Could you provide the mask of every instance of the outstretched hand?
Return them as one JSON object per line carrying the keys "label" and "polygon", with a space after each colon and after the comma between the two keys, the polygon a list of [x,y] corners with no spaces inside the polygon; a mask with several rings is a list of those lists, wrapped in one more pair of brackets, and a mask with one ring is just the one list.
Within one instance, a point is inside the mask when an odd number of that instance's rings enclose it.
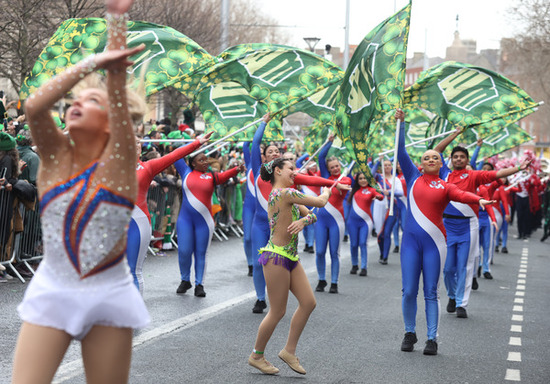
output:
{"label": "outstretched hand", "polygon": [[479,202],[480,208],[483,210],[485,210],[485,206],[488,205],[496,203],[496,200],[492,200],[480,199]]}
{"label": "outstretched hand", "polygon": [[207,142],[208,142],[213,133],[213,131],[210,132],[198,138],[200,144],[202,145]]}
{"label": "outstretched hand", "polygon": [[524,159],[520,165],[519,166],[519,170],[526,170],[528,168],[532,161],[532,159]]}
{"label": "outstretched hand", "polygon": [[129,66],[133,65],[135,63],[127,58],[138,53],[145,48],[145,44],[140,44],[139,46],[132,48],[125,49],[121,50],[108,50],[96,55],[94,58],[94,61],[97,69],[116,70],[125,70]]}

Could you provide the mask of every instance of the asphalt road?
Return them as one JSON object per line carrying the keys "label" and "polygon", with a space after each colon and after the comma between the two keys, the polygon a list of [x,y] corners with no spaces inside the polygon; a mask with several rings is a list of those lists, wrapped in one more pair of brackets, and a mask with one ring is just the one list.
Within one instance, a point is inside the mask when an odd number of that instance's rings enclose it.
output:
{"label": "asphalt road", "polygon": [[[177,253],[171,250],[166,257],[148,256],[144,267],[145,285],[144,297],[152,318],[151,325],[135,334],[130,383],[441,383],[503,383],[520,381],[526,383],[550,383],[550,243],[540,243],[540,230],[529,240],[514,240],[512,230],[508,246],[509,254],[496,253],[492,270],[494,280],[479,279],[480,289],[473,292],[468,309],[469,319],[461,319],[445,312],[447,298],[442,279],[440,290],[442,312],[439,331],[439,355],[425,357],[422,352],[426,338],[426,330],[422,289],[418,299],[417,332],[419,340],[413,353],[400,352],[400,344],[404,333],[401,312],[401,281],[399,256],[390,252],[389,265],[377,264],[378,251],[372,239],[369,248],[368,278],[350,274],[349,243],[342,243],[339,294],[316,293],[317,305],[303,333],[297,352],[308,375],[302,376],[294,373],[277,358],[278,351],[284,346],[291,316],[297,304],[293,297],[289,302],[287,314],[276,330],[266,349],[266,358],[282,370],[276,377],[264,376],[246,363],[252,349],[258,326],[264,316],[250,312],[255,301],[252,279],[248,275],[241,240],[236,238],[223,242],[213,241],[208,258],[205,283],[206,298],[195,298],[191,292],[181,296],[175,293],[179,280]],[[27,286],[14,279],[0,285],[0,383],[9,383],[13,352],[20,323],[15,310]],[[55,383],[84,383],[79,344],[73,342],[55,378]],[[314,255],[302,253],[302,262],[313,285],[317,282]]]}

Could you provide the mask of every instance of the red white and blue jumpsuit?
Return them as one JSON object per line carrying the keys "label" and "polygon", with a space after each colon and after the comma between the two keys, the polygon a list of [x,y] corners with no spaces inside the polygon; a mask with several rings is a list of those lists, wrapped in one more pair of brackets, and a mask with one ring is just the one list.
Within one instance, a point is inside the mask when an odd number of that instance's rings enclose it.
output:
{"label": "red white and blue jumpsuit", "polygon": [[134,279],[134,283],[141,293],[143,292],[143,280],[142,269],[151,237],[151,220],[147,205],[146,197],[151,182],[156,175],[167,168],[176,161],[188,155],[200,147],[201,143],[197,140],[187,145],[181,147],[162,157],[144,162],[138,161],[136,170],[137,176],[138,189],[135,206],[133,210],[128,232],[127,245],[127,257],[129,266]]}
{"label": "red white and blue jumpsuit", "polygon": [[439,295],[438,290],[440,273],[447,251],[445,226],[442,219],[444,209],[451,200],[474,204],[478,203],[480,197],[472,193],[462,191],[455,185],[447,183],[435,175],[422,174],[411,160],[405,149],[404,130],[404,122],[400,128],[399,136],[398,159],[407,183],[408,206],[405,221],[400,258],[401,262],[403,292],[402,299],[402,309],[406,332],[415,332],[416,324],[417,302],[420,275],[422,271],[428,339],[436,340],[438,334],[439,312]]}

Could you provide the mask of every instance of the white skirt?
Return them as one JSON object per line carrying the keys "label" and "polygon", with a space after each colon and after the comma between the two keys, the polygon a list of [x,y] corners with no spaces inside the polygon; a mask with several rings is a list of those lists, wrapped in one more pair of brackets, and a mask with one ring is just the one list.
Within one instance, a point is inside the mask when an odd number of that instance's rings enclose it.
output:
{"label": "white skirt", "polygon": [[50,267],[46,260],[42,262],[26,291],[23,300],[17,309],[20,317],[23,321],[37,325],[54,328],[65,331],[77,340],[82,340],[94,325],[139,329],[149,325],[150,318],[142,297],[132,281],[126,258],[116,265],[102,272],[82,280],[72,278],[64,279]]}

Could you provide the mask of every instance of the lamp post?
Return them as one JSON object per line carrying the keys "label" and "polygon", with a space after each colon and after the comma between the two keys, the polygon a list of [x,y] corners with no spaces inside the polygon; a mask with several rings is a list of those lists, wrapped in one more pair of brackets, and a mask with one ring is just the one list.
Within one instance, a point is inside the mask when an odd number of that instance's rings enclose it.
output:
{"label": "lamp post", "polygon": [[317,44],[321,39],[316,37],[303,37],[304,41],[307,43],[308,47],[311,52],[314,52],[315,47]]}

